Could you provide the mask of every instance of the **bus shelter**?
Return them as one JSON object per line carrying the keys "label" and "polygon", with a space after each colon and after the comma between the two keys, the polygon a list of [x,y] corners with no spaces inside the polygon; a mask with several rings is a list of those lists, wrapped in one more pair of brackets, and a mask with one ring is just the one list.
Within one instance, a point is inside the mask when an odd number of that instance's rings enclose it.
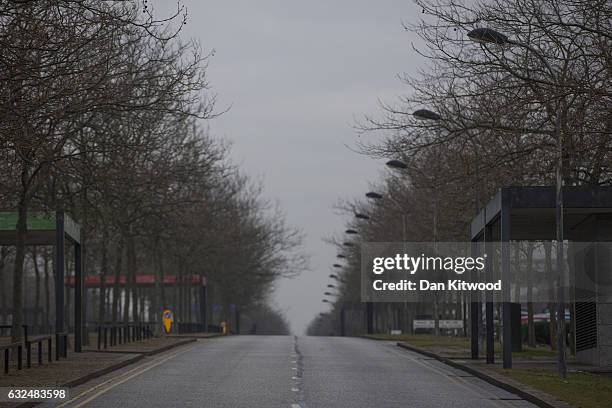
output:
{"label": "bus shelter", "polygon": [[[83,274],[81,236],[80,226],[64,212],[56,212],[54,215],[40,212],[28,213],[27,224],[27,232],[25,242],[27,246],[54,246],[55,296],[55,329],[58,341],[60,341],[65,330],[64,302],[65,250],[67,243],[74,246],[75,287],[74,306],[74,348],[75,352],[82,352],[85,307],[83,300]],[[16,233],[17,212],[0,212],[0,246],[15,246],[17,235]],[[58,343],[58,349],[66,346]]]}
{"label": "bus shelter", "polygon": [[[573,317],[571,331],[575,347],[577,360],[599,366],[612,366],[612,298],[601,291],[594,291],[595,295],[585,298],[581,292],[575,289],[576,285],[587,278],[596,286],[602,286],[612,280],[609,256],[602,251],[597,256],[597,242],[603,243],[612,241],[612,186],[568,186],[563,188],[563,229],[565,242],[589,243],[569,261],[569,296],[567,300]],[[471,242],[486,245],[493,242],[502,243],[500,265],[502,278],[507,279],[511,278],[510,254],[503,244],[512,241],[555,241],[556,222],[555,213],[555,188],[547,186],[535,187],[503,187],[471,221]],[[513,339],[521,339],[520,320],[513,319],[513,305],[505,300],[502,305],[502,347],[503,366],[509,369],[512,365],[512,353]],[[485,306],[486,354],[488,364],[494,362],[494,330],[493,303],[487,299]],[[472,358],[478,358],[479,312],[481,308],[479,301],[472,299],[471,309]],[[488,265],[484,273],[490,273]]]}

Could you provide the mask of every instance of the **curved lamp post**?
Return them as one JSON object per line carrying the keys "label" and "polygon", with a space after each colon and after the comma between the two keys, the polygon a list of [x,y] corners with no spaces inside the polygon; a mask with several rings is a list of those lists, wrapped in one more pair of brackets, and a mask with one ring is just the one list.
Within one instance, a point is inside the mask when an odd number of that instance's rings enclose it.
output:
{"label": "curved lamp post", "polygon": [[[565,356],[565,304],[563,265],[564,252],[563,243],[564,239],[563,234],[563,180],[562,176],[563,144],[561,129],[560,115],[558,113],[555,119],[554,135],[557,145],[556,186],[556,192],[555,209],[557,252],[556,267],[558,276],[557,307],[557,367],[559,375],[565,379],[567,375],[567,370]],[[494,44],[503,45],[508,44],[518,46],[526,49],[535,55],[544,65],[551,75],[554,75],[554,71],[545,57],[535,49],[527,44],[512,40],[507,36],[491,28],[478,28],[469,32],[467,35],[471,40],[484,44],[490,43]]]}

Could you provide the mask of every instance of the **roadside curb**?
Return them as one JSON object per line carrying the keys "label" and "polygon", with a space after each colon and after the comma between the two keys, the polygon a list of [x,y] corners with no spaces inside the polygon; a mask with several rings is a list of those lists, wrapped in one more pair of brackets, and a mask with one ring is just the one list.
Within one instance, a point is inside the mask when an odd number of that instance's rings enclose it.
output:
{"label": "roadside curb", "polygon": [[359,337],[370,340],[379,341],[387,341],[392,342],[397,340],[389,339],[379,338],[375,337],[371,337],[368,335],[360,335],[362,336],[357,336]]}
{"label": "roadside curb", "polygon": [[138,354],[131,358],[115,364],[109,366],[105,368],[86,375],[82,377],[75,379],[61,385],[61,387],[74,387],[85,383],[114,371],[135,363],[143,359],[146,356],[143,354]]}
{"label": "roadside curb", "polygon": [[191,343],[197,342],[197,338],[189,338],[184,341],[183,341],[172,344],[144,353],[142,354],[145,356],[150,356],[161,353],[174,348]]}
{"label": "roadside curb", "polygon": [[170,349],[190,343],[197,341],[198,338],[193,338],[189,337],[184,339],[186,340],[172,344],[167,345],[160,348],[148,351],[147,352],[143,351],[133,350],[135,351],[123,350],[101,349],[102,350],[92,349],[84,350],[84,352],[106,353],[123,354],[141,354],[145,356],[150,356],[166,351]]}
{"label": "roadside curb", "polygon": [[[59,385],[59,387],[70,388],[78,386],[95,379],[135,363],[143,359],[145,355],[141,353],[133,357],[91,373]],[[16,408],[29,408],[38,406],[42,404],[42,401],[32,401],[28,402],[25,402],[16,406]]]}
{"label": "roadside curb", "polygon": [[223,337],[222,334],[218,333],[210,333],[212,334],[202,335],[193,334],[173,335],[169,335],[168,337],[172,338],[176,338],[197,339],[208,339],[212,338]]}
{"label": "roadside curb", "polygon": [[[93,372],[60,385],[60,387],[72,388],[78,386],[122,368],[135,363],[145,358],[146,357],[155,355],[177,347],[196,342],[197,338],[190,338],[183,341],[172,344],[147,352],[124,352],[121,354],[134,354],[134,357],[125,360],[109,366],[97,371]],[[24,403],[16,406],[16,408],[25,408],[34,407],[39,405],[43,402],[24,402]]]}
{"label": "roadside curb", "polygon": [[551,396],[512,379],[501,379],[500,376],[494,376],[469,366],[438,355],[432,352],[426,351],[402,342],[396,342],[397,346],[408,350],[437,360],[454,368],[462,370],[482,380],[502,389],[519,396],[523,399],[539,407],[546,408],[572,408],[574,407],[565,401],[557,400]]}

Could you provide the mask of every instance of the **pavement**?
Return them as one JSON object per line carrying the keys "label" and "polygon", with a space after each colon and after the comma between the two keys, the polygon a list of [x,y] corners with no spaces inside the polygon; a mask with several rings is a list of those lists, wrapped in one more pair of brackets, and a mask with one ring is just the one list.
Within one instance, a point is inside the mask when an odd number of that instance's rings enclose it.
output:
{"label": "pavement", "polygon": [[395,342],[375,341],[359,338],[337,337],[245,336],[236,336],[196,342],[146,360],[135,367],[114,373],[109,377],[73,390],[71,401],[61,407],[81,408],[142,407],[264,407],[303,408],[322,407],[326,408],[447,407],[459,408],[498,407],[534,407],[517,396],[483,381],[465,372],[423,355],[398,348]]}

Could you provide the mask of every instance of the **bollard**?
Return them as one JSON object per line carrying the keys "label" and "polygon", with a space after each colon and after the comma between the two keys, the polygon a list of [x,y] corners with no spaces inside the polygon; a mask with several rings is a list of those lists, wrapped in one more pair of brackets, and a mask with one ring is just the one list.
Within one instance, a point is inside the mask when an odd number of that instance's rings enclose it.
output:
{"label": "bollard", "polygon": [[7,347],[4,351],[4,370],[5,374],[8,374],[9,370],[9,350]]}
{"label": "bollard", "polygon": [[51,363],[52,361],[52,339],[50,336],[47,340],[48,352],[48,362]]}
{"label": "bollard", "polygon": [[108,348],[107,347],[107,327],[104,327],[104,333],[103,338],[104,340],[103,339],[104,349]]}
{"label": "bollard", "polygon": [[39,366],[42,365],[42,340],[39,340],[38,343],[38,350],[37,348],[38,356],[38,364]]}
{"label": "bollard", "polygon": [[27,349],[26,350],[26,354],[27,368],[31,368],[31,342],[28,341],[26,344]]}
{"label": "bollard", "polygon": [[97,347],[97,348],[99,351],[101,347],[101,343],[102,327],[100,326],[98,326]]}

